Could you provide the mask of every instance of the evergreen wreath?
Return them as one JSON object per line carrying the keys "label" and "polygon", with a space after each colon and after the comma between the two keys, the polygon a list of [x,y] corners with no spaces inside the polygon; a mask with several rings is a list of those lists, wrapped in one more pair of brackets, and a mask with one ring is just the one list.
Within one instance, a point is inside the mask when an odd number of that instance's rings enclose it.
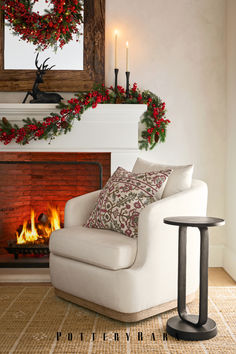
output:
{"label": "evergreen wreath", "polygon": [[45,10],[45,15],[41,16],[38,12],[33,12],[33,5],[39,0],[7,0],[2,2],[2,9],[5,14],[5,19],[7,19],[14,34],[19,35],[21,39],[31,43],[37,46],[36,50],[43,50],[51,46],[56,50],[58,46],[61,48],[72,39],[72,34],[76,34],[77,40],[78,40],[80,33],[79,25],[83,22],[83,19],[81,11],[83,10],[83,0],[45,0],[53,5],[52,11]]}
{"label": "evergreen wreath", "polygon": [[147,104],[147,109],[141,120],[143,127],[141,134],[141,139],[139,142],[139,148],[147,150],[155,147],[158,142],[164,142],[166,137],[166,130],[170,120],[165,118],[166,110],[165,103],[159,97],[147,90],[142,92],[135,82],[127,99],[124,87],[118,86],[116,91],[113,87],[107,88],[102,84],[96,86],[92,91],[85,93],[77,93],[74,98],[67,101],[67,104],[63,103],[59,104],[60,114],[52,113],[41,121],[37,121],[33,118],[29,118],[23,119],[24,124],[21,128],[17,124],[12,125],[4,116],[0,122],[0,142],[6,145],[13,141],[23,145],[27,144],[32,140],[40,140],[45,139],[50,141],[59,135],[68,133],[71,129],[75,119],[80,120],[84,111],[91,107],[96,108],[97,104],[112,104],[116,103],[139,104]]}

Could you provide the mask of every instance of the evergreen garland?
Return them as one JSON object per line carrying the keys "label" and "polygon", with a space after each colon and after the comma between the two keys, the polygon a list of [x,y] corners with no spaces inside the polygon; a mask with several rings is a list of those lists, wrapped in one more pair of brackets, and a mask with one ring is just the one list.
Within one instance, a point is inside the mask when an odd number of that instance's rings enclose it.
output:
{"label": "evergreen garland", "polygon": [[41,121],[31,118],[23,119],[24,126],[20,127],[16,124],[12,125],[4,116],[0,122],[0,142],[6,145],[13,141],[19,144],[24,145],[33,140],[49,140],[49,142],[59,135],[68,133],[71,129],[75,119],[80,120],[84,111],[90,108],[96,108],[97,104],[113,104],[117,103],[132,104],[147,104],[147,109],[141,120],[143,127],[141,134],[141,139],[139,142],[139,148],[147,150],[152,149],[160,142],[164,142],[166,137],[166,131],[167,127],[170,122],[165,116],[166,112],[165,104],[158,96],[147,90],[142,92],[138,87],[135,82],[127,99],[125,89],[119,85],[116,92],[113,87],[107,88],[103,84],[96,85],[93,90],[89,92],[76,94],[75,97],[67,101],[67,104],[63,103],[59,104],[60,114],[52,113]]}

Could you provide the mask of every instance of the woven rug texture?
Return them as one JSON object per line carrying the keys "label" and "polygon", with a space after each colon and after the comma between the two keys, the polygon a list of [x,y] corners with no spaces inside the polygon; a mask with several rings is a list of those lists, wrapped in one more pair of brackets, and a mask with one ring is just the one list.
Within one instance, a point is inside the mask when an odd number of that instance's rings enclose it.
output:
{"label": "woven rug texture", "polygon": [[[52,286],[26,285],[0,286],[0,353],[38,353],[49,354],[56,353],[67,354],[71,353],[82,354],[106,354],[119,353],[123,354],[144,353],[192,353],[229,353],[236,354],[236,287],[209,287],[209,317],[217,321],[218,335],[211,340],[196,342],[178,340],[168,335],[166,339],[166,320],[178,313],[175,309],[134,324],[124,324],[65,301],[55,296]],[[187,305],[188,312],[198,314],[198,299]]]}

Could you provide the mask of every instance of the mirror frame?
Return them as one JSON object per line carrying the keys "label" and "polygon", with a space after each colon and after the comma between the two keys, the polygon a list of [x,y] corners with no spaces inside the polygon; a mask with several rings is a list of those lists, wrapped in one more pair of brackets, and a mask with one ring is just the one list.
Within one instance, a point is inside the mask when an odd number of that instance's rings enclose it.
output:
{"label": "mirror frame", "polygon": [[[83,70],[54,70],[47,72],[44,78],[44,83],[40,85],[40,90],[47,91],[74,92],[91,90],[95,82],[96,83],[104,83],[105,73],[105,0],[85,0],[84,5],[84,35]],[[2,10],[0,16],[0,91],[27,91],[31,90],[35,79],[35,70],[4,70],[4,15]]]}

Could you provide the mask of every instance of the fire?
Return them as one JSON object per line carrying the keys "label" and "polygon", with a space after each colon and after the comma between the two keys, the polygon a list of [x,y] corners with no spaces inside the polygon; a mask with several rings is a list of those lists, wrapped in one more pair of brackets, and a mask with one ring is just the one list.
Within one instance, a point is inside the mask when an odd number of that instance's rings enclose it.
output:
{"label": "fire", "polygon": [[53,231],[61,228],[61,224],[60,219],[59,212],[56,207],[49,206],[46,214],[40,214],[42,221],[39,216],[38,221],[36,221],[35,211],[31,208],[31,214],[30,221],[24,219],[21,232],[16,231],[17,244],[34,243],[48,243],[49,237]]}

